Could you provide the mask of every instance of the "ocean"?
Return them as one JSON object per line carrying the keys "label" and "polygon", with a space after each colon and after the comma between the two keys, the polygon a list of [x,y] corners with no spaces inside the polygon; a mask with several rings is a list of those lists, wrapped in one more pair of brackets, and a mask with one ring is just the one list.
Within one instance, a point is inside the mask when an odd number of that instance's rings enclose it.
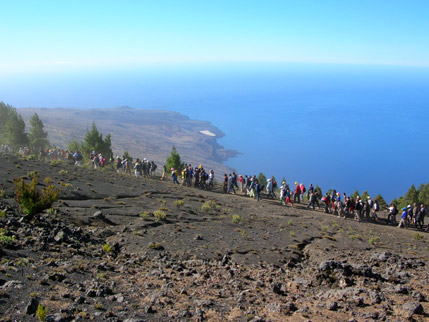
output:
{"label": "ocean", "polygon": [[365,189],[374,196],[380,193],[387,201],[406,193],[412,184],[418,185],[429,182],[428,152],[429,96],[429,68],[379,66],[259,63],[219,63],[215,64],[178,64],[96,69],[24,73],[3,77],[0,81],[0,100],[17,107],[66,107],[89,108],[126,106],[177,111],[195,119],[208,120],[226,134],[218,141],[227,148],[237,150],[241,154],[225,162],[242,174],[257,175],[261,171],[268,177],[274,175],[279,182],[283,177],[290,183],[297,181],[320,186],[324,192],[331,188],[351,195],[357,189],[361,194]]}

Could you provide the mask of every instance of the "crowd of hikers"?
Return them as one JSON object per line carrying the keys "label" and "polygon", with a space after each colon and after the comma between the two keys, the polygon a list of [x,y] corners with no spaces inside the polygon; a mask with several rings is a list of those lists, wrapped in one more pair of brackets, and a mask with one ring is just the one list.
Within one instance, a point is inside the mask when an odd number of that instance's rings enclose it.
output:
{"label": "crowd of hikers", "polygon": [[[358,196],[348,196],[334,190],[321,196],[318,190],[311,184],[306,188],[304,184],[295,182],[293,189],[283,180],[279,187],[274,177],[269,178],[266,183],[260,182],[256,176],[243,175],[233,172],[229,174],[224,174],[222,184],[224,193],[240,194],[261,201],[261,193],[265,192],[265,197],[274,200],[278,199],[281,205],[294,207],[294,204],[303,204],[305,208],[313,210],[323,208],[325,213],[334,214],[341,218],[351,217],[358,221],[379,221],[379,213],[381,209],[378,199],[368,196],[363,200]],[[92,151],[89,156],[91,166],[95,168],[103,168],[107,165],[119,173],[137,177],[147,178],[154,175],[158,165],[146,158],[138,158],[132,163],[127,156],[105,159],[102,154]],[[215,187],[215,175],[212,169],[206,171],[202,165],[193,168],[191,164],[185,164],[182,169],[169,168],[164,164],[161,179],[166,180],[170,172],[173,184],[179,184],[189,187],[211,190]],[[425,205],[416,203],[403,208],[399,224],[396,217],[400,213],[396,206],[393,202],[387,209],[387,223],[401,228],[412,227],[424,230],[424,220],[427,213]],[[83,163],[84,157],[80,151],[75,152],[61,149],[49,149],[39,152],[39,159],[48,161],[63,160],[80,167]],[[35,153],[27,147],[19,148],[18,153],[25,157]],[[0,153],[9,153],[13,151],[6,145],[0,145]],[[429,232],[429,223],[425,229]],[[275,195],[277,190],[279,196]]]}
{"label": "crowd of hikers", "polygon": [[[334,214],[341,218],[351,217],[358,221],[370,221],[378,222],[381,209],[378,198],[373,199],[369,196],[363,199],[359,196],[349,196],[345,193],[341,194],[335,190],[322,196],[319,193],[311,183],[307,189],[303,183],[295,182],[292,190],[284,179],[279,187],[274,177],[269,178],[266,183],[259,182],[256,176],[238,175],[234,172],[230,174],[224,174],[223,179],[223,192],[227,194],[235,194],[240,193],[245,196],[256,199],[257,201],[261,201],[261,193],[265,191],[265,197],[274,200],[279,199],[280,205],[285,206],[289,205],[293,207],[295,203],[304,204],[305,208],[313,210],[323,208],[325,213]],[[212,169],[206,172],[201,164],[195,168],[190,165],[185,164],[182,170],[171,168],[168,170],[164,164],[161,180],[165,180],[170,172],[173,184],[181,184],[185,186],[206,189],[210,189],[214,187],[214,173]],[[398,227],[411,227],[424,229],[424,219],[427,212],[424,204],[414,204],[414,206],[409,205],[401,210],[403,211],[399,225],[396,218],[398,214],[398,210],[395,204],[391,204],[387,209],[387,223],[393,225],[398,225]],[[277,198],[276,191],[280,194]],[[426,228],[429,232],[429,224]],[[178,180],[181,176],[181,182]]]}

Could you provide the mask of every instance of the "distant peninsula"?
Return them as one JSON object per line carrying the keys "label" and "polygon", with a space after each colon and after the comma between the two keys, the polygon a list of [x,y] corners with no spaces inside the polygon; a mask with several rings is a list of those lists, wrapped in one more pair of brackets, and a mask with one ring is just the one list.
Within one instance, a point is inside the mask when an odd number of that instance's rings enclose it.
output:
{"label": "distant peninsula", "polygon": [[48,133],[50,142],[61,148],[67,148],[69,143],[73,140],[82,141],[87,131],[94,121],[99,131],[105,136],[110,132],[112,139],[112,148],[115,154],[122,155],[123,151],[127,151],[134,157],[146,157],[162,166],[170,154],[172,146],[175,146],[183,161],[196,165],[203,164],[204,168],[213,169],[219,176],[232,170],[223,164],[223,162],[237,155],[237,151],[226,149],[218,143],[217,139],[223,137],[224,133],[207,121],[193,120],[186,116],[176,112],[127,107],[119,107],[115,108],[86,109],[68,108],[18,108],[19,112],[27,123],[33,114],[37,113],[43,122]]}

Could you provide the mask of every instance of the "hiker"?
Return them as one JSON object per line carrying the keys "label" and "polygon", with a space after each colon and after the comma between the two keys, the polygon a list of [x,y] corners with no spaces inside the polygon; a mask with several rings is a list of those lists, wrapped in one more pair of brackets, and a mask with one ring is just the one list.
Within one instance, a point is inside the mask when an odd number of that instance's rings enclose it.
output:
{"label": "hiker", "polygon": [[183,169],[182,170],[181,174],[182,180],[182,185],[187,186],[188,186],[189,182],[189,170],[187,164],[185,164]]}
{"label": "hiker", "polygon": [[304,201],[304,200],[306,189],[303,183],[301,183],[299,187],[300,187],[300,192],[301,194],[300,199],[303,203]]}
{"label": "hiker", "polygon": [[228,186],[227,193],[229,194],[232,189],[234,195],[235,194],[236,194],[234,187],[234,176],[233,178],[232,174],[229,174],[228,182]]}
{"label": "hiker", "polygon": [[194,188],[197,188],[199,186],[200,182],[199,183],[200,177],[200,168],[196,167],[194,170],[194,177],[195,179],[194,184]]}
{"label": "hiker", "polygon": [[338,217],[341,218],[346,219],[344,208],[344,206],[342,202],[340,197],[340,193],[338,191],[337,196],[335,203],[335,208],[337,209]]}
{"label": "hiker", "polygon": [[411,205],[408,205],[407,208],[407,224],[410,225],[413,223],[413,209]]}
{"label": "hiker", "polygon": [[142,163],[141,163],[139,158],[137,158],[134,166],[135,173],[135,177],[137,178],[141,176],[142,172]]}
{"label": "hiker", "polygon": [[325,206],[325,213],[329,213],[331,212],[330,207],[331,199],[328,193],[326,193],[326,195],[322,198],[322,202],[324,202]]}
{"label": "hiker", "polygon": [[177,174],[175,169],[173,168],[171,168],[171,172],[172,172],[171,176],[172,178],[173,184],[180,184],[180,183],[177,178]]}
{"label": "hiker", "polygon": [[79,150],[78,152],[76,152],[73,156],[76,161],[75,160],[75,165],[80,166],[82,165],[83,156],[82,155]]}
{"label": "hiker", "polygon": [[301,192],[300,187],[298,183],[299,182],[295,182],[296,188],[295,186],[295,191],[294,200],[292,201],[300,203],[300,198]]}
{"label": "hiker", "polygon": [[315,209],[316,202],[319,208],[318,198],[318,194],[314,189],[308,192],[308,193],[310,200],[306,208],[309,209],[311,205],[314,211]]}
{"label": "hiker", "polygon": [[232,175],[232,182],[235,188],[238,190],[239,186],[238,188],[237,180],[237,176],[235,172],[233,172]]}
{"label": "hiker", "polygon": [[289,187],[290,186],[286,185],[286,206],[290,201],[291,205],[292,207],[294,204],[291,198],[292,192]]}
{"label": "hiker", "polygon": [[373,203],[372,210],[372,218],[376,221],[378,221],[378,218],[377,213],[380,209],[378,202],[377,198],[376,200],[375,198]]}
{"label": "hiker", "polygon": [[244,180],[243,175],[240,174],[238,178],[238,182],[240,183],[240,191],[242,192],[244,191],[244,187],[245,183]]}
{"label": "hiker", "polygon": [[424,204],[422,203],[418,212],[416,219],[416,229],[418,225],[419,227],[420,225],[420,229],[423,229],[424,225],[424,218],[426,214],[426,210]]}
{"label": "hiker", "polygon": [[311,185],[310,183],[309,188],[307,192],[307,199],[309,202],[311,198],[311,194],[314,192],[314,188],[312,184]]}
{"label": "hiker", "polygon": [[373,207],[373,202],[370,196],[367,197],[367,202],[365,204],[365,215],[368,220],[370,218],[370,214],[371,210]]}
{"label": "hiker", "polygon": [[408,214],[407,207],[403,207],[405,208],[402,208],[403,213],[402,213],[400,222],[398,226],[398,228],[402,228],[402,227],[406,228],[407,224],[407,218]]}
{"label": "hiker", "polygon": [[286,205],[285,199],[286,193],[286,187],[282,184],[280,187],[280,199],[281,207],[284,203]]}
{"label": "hiker", "polygon": [[256,176],[253,176],[250,180],[249,190],[247,191],[249,191],[249,195],[251,198],[255,198],[256,196],[255,186],[256,184]]}
{"label": "hiker", "polygon": [[150,175],[153,176],[156,174],[157,165],[153,162],[155,161],[151,161],[150,164],[151,165],[150,168]]}
{"label": "hiker", "polygon": [[[358,222],[362,221],[362,211],[364,207],[364,205],[362,202],[362,201],[358,195],[356,198],[356,201],[353,208],[354,208],[355,211],[356,209],[355,218]],[[349,208],[353,214],[352,203],[353,198],[349,198]]]}
{"label": "hiker", "polygon": [[209,172],[209,180],[208,187],[213,188],[214,188],[214,171],[211,169]]}
{"label": "hiker", "polygon": [[395,204],[391,204],[391,206],[387,209],[389,210],[388,219],[387,218],[388,223],[390,223],[394,225],[396,225],[396,216],[398,213],[398,212],[397,208]]}
{"label": "hiker", "polygon": [[276,196],[274,192],[273,183],[273,177],[267,180],[267,188],[266,186],[267,196],[268,194],[267,198],[270,197],[273,199],[276,199]]}
{"label": "hiker", "polygon": [[261,201],[260,192],[262,189],[261,185],[259,183],[257,179],[255,182],[255,189],[256,199],[259,203],[260,199]]}
{"label": "hiker", "polygon": [[165,163],[163,166],[163,171],[162,175],[160,179],[161,181],[165,179],[166,178],[167,170]]}
{"label": "hiker", "polygon": [[227,194],[228,188],[228,178],[227,174],[224,174],[223,190],[225,194],[226,192]]}

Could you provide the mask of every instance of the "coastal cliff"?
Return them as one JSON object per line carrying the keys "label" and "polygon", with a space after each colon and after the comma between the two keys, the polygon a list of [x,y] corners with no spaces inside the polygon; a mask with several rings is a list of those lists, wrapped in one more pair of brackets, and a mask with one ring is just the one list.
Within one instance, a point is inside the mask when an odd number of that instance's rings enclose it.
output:
{"label": "coastal cliff", "polygon": [[119,108],[100,109],[48,108],[20,108],[19,112],[27,123],[33,114],[37,113],[43,122],[48,133],[50,142],[58,147],[67,148],[69,143],[73,140],[82,141],[87,130],[94,121],[98,129],[104,136],[110,133],[112,138],[112,149],[117,155],[122,155],[123,151],[127,151],[134,157],[146,157],[154,161],[161,166],[170,154],[172,146],[175,146],[183,161],[194,165],[201,164],[206,168],[212,168],[219,175],[233,170],[221,163],[237,155],[237,151],[226,149],[216,141],[225,135],[208,121],[193,120],[182,114],[175,112],[160,110],[140,109],[128,107],[117,107]]}

